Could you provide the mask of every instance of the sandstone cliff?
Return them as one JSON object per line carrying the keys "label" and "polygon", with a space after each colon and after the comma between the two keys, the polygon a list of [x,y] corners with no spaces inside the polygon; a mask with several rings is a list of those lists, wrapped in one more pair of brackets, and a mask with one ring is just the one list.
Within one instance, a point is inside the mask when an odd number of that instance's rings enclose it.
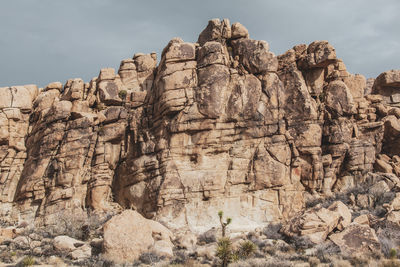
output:
{"label": "sandstone cliff", "polygon": [[199,36],[197,43],[187,43],[178,38],[172,39],[164,49],[158,64],[156,54],[135,54],[132,59],[123,60],[117,73],[112,69],[102,69],[97,77],[86,83],[80,79],[70,79],[63,85],[57,82],[40,89],[33,85],[0,88],[0,205],[3,218],[34,220],[46,224],[55,223],[60,213],[84,214],[89,210],[104,212],[111,210],[133,208],[148,218],[157,219],[173,229],[186,228],[202,231],[218,224],[216,215],[218,210],[224,210],[228,216],[234,217],[232,228],[252,228],[263,223],[285,220],[303,208],[305,199],[312,195],[327,195],[361,183],[374,171],[400,173],[399,108],[400,71],[389,71],[382,74],[373,82],[360,75],[348,73],[344,64],[336,55],[334,48],[327,41],[316,41],[308,45],[297,45],[279,57],[270,52],[267,42],[250,39],[247,29],[243,25],[215,19],[211,21]]}

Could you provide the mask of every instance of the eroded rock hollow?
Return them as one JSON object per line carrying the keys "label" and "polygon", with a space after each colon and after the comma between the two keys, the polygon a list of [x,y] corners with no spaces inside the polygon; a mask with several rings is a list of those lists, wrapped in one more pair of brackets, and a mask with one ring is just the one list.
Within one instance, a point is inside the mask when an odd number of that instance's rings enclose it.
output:
{"label": "eroded rock hollow", "polygon": [[239,23],[216,19],[210,21],[195,43],[188,43],[178,38],[172,39],[164,49],[159,64],[155,54],[137,54],[131,59],[123,60],[117,73],[112,69],[101,69],[99,76],[86,83],[80,79],[69,80],[63,85],[57,82],[40,89],[33,85],[0,88],[0,204],[3,217],[14,219],[34,219],[46,224],[55,222],[60,212],[85,213],[89,210],[100,212],[116,209],[135,209],[146,217],[156,219],[173,229],[187,227],[194,231],[202,231],[218,224],[216,214],[219,209],[234,218],[232,228],[249,228],[264,223],[285,220],[303,208],[308,195],[328,195],[364,181],[370,171],[399,172],[400,113],[400,71],[385,72],[375,80],[367,80],[361,75],[348,73],[344,64],[336,55],[334,48],[327,41],[316,41],[308,45],[297,45],[279,57],[270,52],[268,42],[250,39],[246,28]]}

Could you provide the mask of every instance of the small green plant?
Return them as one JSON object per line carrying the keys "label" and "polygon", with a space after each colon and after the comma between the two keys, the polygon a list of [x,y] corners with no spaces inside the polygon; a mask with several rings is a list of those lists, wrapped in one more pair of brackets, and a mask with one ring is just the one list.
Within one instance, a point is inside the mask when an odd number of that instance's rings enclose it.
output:
{"label": "small green plant", "polygon": [[35,259],[31,256],[29,256],[25,257],[22,261],[22,266],[31,266],[35,264],[36,263]]}
{"label": "small green plant", "polygon": [[240,246],[239,250],[237,254],[238,255],[240,259],[247,259],[251,257],[256,252],[257,248],[257,246],[252,242],[248,240],[241,243]]}
{"label": "small green plant", "polygon": [[221,266],[223,267],[227,267],[229,263],[233,261],[234,255],[235,254],[232,247],[232,243],[230,239],[226,237],[223,237],[218,240],[217,247],[216,255],[221,261]]}
{"label": "small green plant", "polygon": [[397,250],[395,248],[391,248],[393,249],[390,249],[389,254],[390,259],[394,259],[397,258]]}
{"label": "small green plant", "polygon": [[127,91],[125,90],[121,90],[121,92],[120,90],[118,94],[119,96],[122,100],[125,100],[127,96]]}
{"label": "small green plant", "polygon": [[226,228],[232,221],[232,219],[231,218],[227,218],[225,222],[223,222],[223,211],[219,211],[218,214],[220,221],[220,222],[222,229],[222,237],[225,237],[226,233]]}

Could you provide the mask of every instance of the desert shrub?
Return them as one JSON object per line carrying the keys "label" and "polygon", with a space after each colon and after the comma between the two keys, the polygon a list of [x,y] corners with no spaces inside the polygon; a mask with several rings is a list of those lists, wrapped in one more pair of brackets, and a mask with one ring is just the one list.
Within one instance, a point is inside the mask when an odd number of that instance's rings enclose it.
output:
{"label": "desert shrub", "polygon": [[270,255],[270,256],[274,256],[276,253],[277,249],[273,246],[269,246],[264,248],[264,252]]}
{"label": "desert shrub", "polygon": [[175,251],[173,260],[172,258],[169,264],[183,264],[187,263],[188,259],[188,256],[186,252],[181,250],[177,251]]}
{"label": "desert shrub", "polygon": [[349,259],[348,259],[352,266],[361,267],[368,266],[368,264],[369,260],[367,256],[363,255],[361,256],[350,257]]}
{"label": "desert shrub", "polygon": [[252,258],[254,259],[242,260],[241,260],[235,263],[230,264],[229,266],[232,267],[277,267],[275,266],[284,267],[294,266],[289,261],[273,258],[268,260],[264,258]]}
{"label": "desert shrub", "polygon": [[390,202],[396,197],[396,193],[394,192],[383,192],[385,193],[380,193],[375,195],[375,206],[381,206],[385,203],[389,203]]}
{"label": "desert shrub", "polygon": [[379,236],[379,240],[381,245],[382,254],[383,253],[385,257],[390,258],[392,258],[392,253],[393,255],[392,248],[393,250],[396,246],[396,241],[385,236]]}
{"label": "desert shrub", "polygon": [[333,259],[332,262],[331,266],[334,267],[352,267],[352,266],[349,261],[341,259]]}
{"label": "desert shrub", "polygon": [[284,253],[290,252],[294,250],[294,248],[290,245],[284,242],[278,242],[277,247],[279,250],[280,251]]}
{"label": "desert shrub", "polygon": [[310,266],[311,267],[316,267],[320,264],[320,260],[316,257],[309,257],[308,262]]}
{"label": "desert shrub", "polygon": [[311,198],[313,199],[309,199],[305,202],[305,206],[307,209],[312,208],[318,205],[319,204],[321,204],[326,200],[322,198]]}
{"label": "desert shrub", "polygon": [[35,259],[31,256],[26,256],[21,262],[21,266],[31,266],[36,264],[36,263]]}
{"label": "desert shrub", "polygon": [[340,201],[347,205],[351,203],[350,197],[351,195],[355,195],[367,193],[369,188],[367,184],[363,184],[361,185],[357,185],[346,190],[346,191],[342,192],[338,192],[333,195],[329,197],[323,198],[314,198],[307,200],[305,204],[307,208],[311,208],[316,206],[320,204],[325,208],[329,207],[332,203],[336,201]]}
{"label": "desert shrub", "polygon": [[288,237],[286,241],[294,246],[296,250],[302,250],[313,247],[314,246],[314,242],[313,244],[308,237],[302,236],[295,236],[291,237]]}
{"label": "desert shrub", "polygon": [[290,261],[291,262],[297,261],[304,262],[308,262],[309,256],[304,255],[300,255],[295,253],[296,254],[293,254],[289,255],[286,259]]}
{"label": "desert shrub", "polygon": [[388,261],[384,261],[381,265],[383,267],[400,267],[400,262],[397,260],[392,259]]}
{"label": "desert shrub", "polygon": [[316,248],[316,252],[315,255],[321,262],[326,263],[330,262],[330,256],[339,254],[340,252],[340,248],[335,244],[331,241],[325,241],[324,243],[316,245],[315,248]]}
{"label": "desert shrub", "polygon": [[60,212],[58,218],[57,224],[48,226],[47,229],[51,237],[54,237],[60,235],[65,235],[78,239],[82,239],[83,235],[82,227],[86,222],[86,216],[83,214],[75,215],[70,212]]}
{"label": "desert shrub", "polygon": [[237,253],[240,259],[246,259],[252,256],[253,256],[257,249],[257,246],[252,242],[247,240],[247,241],[242,242],[240,245],[239,250]]}
{"label": "desert shrub", "polygon": [[391,256],[391,251],[393,248],[397,248],[400,244],[400,226],[397,225],[386,221],[384,221],[376,224],[374,228],[378,235],[377,235],[381,245],[381,250],[385,257],[390,258]]}
{"label": "desert shrub", "polygon": [[74,260],[64,259],[66,262],[72,266],[83,266],[81,267],[92,266],[111,267],[115,266],[115,263],[111,262],[113,261],[106,260],[100,257],[96,256],[92,256],[92,257],[86,259],[78,260]]}
{"label": "desert shrub", "polygon": [[139,256],[139,260],[143,263],[152,265],[162,260],[163,258],[152,252],[144,252]]}
{"label": "desert shrub", "polygon": [[125,100],[127,96],[127,91],[125,90],[121,90],[120,92],[119,90],[118,96],[123,100]]}
{"label": "desert shrub", "polygon": [[391,248],[393,249],[390,249],[389,254],[390,259],[394,259],[397,258],[397,250],[395,248]]}
{"label": "desert shrub", "polygon": [[294,266],[291,262],[283,259],[275,258],[274,258],[267,260],[265,263],[265,265],[261,265],[259,266],[272,267],[278,267],[276,266],[283,267],[290,267]]}
{"label": "desert shrub", "polygon": [[227,267],[229,263],[233,261],[235,256],[234,254],[235,254],[233,250],[232,243],[230,239],[226,237],[223,237],[218,240],[216,252],[216,256],[220,259],[222,267]]}
{"label": "desert shrub", "polygon": [[355,195],[368,193],[369,188],[369,184],[367,183],[364,183],[357,185],[346,190],[346,194],[351,194]]}
{"label": "desert shrub", "polygon": [[282,227],[282,224],[280,223],[271,223],[263,229],[263,233],[267,238],[272,239],[278,240],[279,239],[283,239],[282,233],[281,235],[279,232]]}
{"label": "desert shrub", "polygon": [[11,263],[15,260],[12,258],[16,256],[16,253],[13,251],[9,252],[11,251],[5,250],[7,251],[2,251],[0,254],[0,258],[3,263]]}
{"label": "desert shrub", "polygon": [[69,212],[61,212],[58,218],[57,224],[48,226],[43,230],[47,232],[48,237],[54,237],[60,235],[65,235],[81,240],[86,240],[91,236],[94,231],[102,226],[105,222],[111,218],[113,214],[103,214],[101,215],[93,213],[86,214],[82,213],[77,215],[78,214],[72,214]]}

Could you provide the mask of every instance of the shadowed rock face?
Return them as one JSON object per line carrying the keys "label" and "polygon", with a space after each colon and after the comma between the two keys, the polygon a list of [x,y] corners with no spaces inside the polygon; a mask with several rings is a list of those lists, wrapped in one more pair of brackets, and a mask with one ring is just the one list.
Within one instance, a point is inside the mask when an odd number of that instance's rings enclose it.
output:
{"label": "shadowed rock face", "polygon": [[[243,25],[235,23],[232,27],[227,19],[211,21],[199,37],[198,43],[187,43],[178,38],[172,39],[163,51],[158,67],[155,54],[137,54],[131,59],[123,60],[117,74],[111,69],[102,69],[98,77],[86,84],[80,79],[68,80],[66,84],[52,83],[40,91],[34,86],[0,88],[0,198],[3,214],[10,217],[20,216],[38,220],[45,223],[54,223],[60,210],[83,213],[90,209],[100,212],[118,208],[132,208],[149,218],[155,218],[174,229],[185,227],[199,231],[217,225],[217,210],[224,210],[227,216],[234,217],[232,228],[252,228],[262,223],[284,220],[304,207],[304,194],[329,194],[333,190],[343,190],[350,184],[362,182],[366,172],[372,171],[376,156],[387,141],[395,139],[400,132],[396,130],[399,115],[381,97],[374,95],[364,96],[367,86],[364,76],[349,74],[341,60],[337,58],[334,48],[327,41],[316,41],[309,45],[298,45],[277,58],[270,50],[267,42],[252,40]],[[400,82],[398,74],[390,73],[375,81],[372,91],[386,90],[396,88]],[[393,113],[391,120],[386,120],[389,110]],[[397,152],[392,147],[390,156]]]}

